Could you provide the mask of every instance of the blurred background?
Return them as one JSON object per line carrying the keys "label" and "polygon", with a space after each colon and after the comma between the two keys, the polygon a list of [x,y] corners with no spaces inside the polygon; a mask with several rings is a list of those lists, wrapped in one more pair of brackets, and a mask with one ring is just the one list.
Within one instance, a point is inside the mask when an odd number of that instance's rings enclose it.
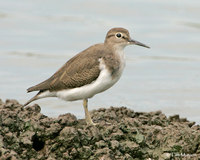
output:
{"label": "blurred background", "polygon": [[[22,104],[37,93],[26,93],[26,89],[48,78],[68,60],[73,56],[93,44],[103,42],[106,34],[109,29],[113,27],[123,27],[128,29],[132,38],[148,45],[152,48],[148,49],[137,46],[130,46],[125,49],[126,57],[127,61],[125,70],[119,82],[110,89],[93,97],[89,102],[89,110],[97,109],[101,107],[107,108],[111,106],[125,106],[136,111],[144,111],[146,112],[159,110],[168,115],[178,114],[200,124],[200,119],[199,115],[200,111],[200,0],[170,0],[166,1],[158,0],[103,0],[99,1],[89,0],[84,1],[80,0],[73,1],[67,0],[28,0],[15,1],[9,0],[0,0],[0,98],[4,101],[7,99],[16,99]],[[74,114],[79,118],[84,118],[84,111],[82,105],[82,101],[69,102],[65,102],[56,98],[47,98],[33,102],[41,106],[43,114],[53,117],[69,112]]]}

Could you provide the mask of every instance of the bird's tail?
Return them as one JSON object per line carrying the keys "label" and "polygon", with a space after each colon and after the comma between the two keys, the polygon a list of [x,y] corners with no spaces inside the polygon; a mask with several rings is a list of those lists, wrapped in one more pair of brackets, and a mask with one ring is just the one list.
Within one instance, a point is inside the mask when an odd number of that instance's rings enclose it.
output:
{"label": "bird's tail", "polygon": [[33,97],[23,105],[25,107],[26,106],[33,101],[37,100],[38,98],[38,94]]}

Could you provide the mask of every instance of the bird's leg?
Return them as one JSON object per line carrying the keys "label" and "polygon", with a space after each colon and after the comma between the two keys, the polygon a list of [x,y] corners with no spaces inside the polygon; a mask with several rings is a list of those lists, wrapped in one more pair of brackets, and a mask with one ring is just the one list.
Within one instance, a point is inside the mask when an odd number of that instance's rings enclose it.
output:
{"label": "bird's leg", "polygon": [[95,125],[92,120],[88,110],[88,99],[83,99],[83,103],[85,114],[85,118],[87,125]]}

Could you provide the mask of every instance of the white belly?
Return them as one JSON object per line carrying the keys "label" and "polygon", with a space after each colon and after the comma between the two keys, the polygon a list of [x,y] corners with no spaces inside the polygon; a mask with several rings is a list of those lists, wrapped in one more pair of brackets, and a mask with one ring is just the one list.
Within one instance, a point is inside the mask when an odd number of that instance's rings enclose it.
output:
{"label": "white belly", "polygon": [[102,59],[100,59],[100,69],[101,71],[99,76],[95,81],[90,84],[84,85],[84,86],[72,89],[68,89],[56,92],[56,96],[64,100],[69,101],[73,101],[92,97],[96,94],[102,92],[106,90],[115,84],[119,79],[122,73],[124,66],[124,62],[120,68],[118,74],[114,78],[112,77],[110,72],[109,71],[106,67]]}

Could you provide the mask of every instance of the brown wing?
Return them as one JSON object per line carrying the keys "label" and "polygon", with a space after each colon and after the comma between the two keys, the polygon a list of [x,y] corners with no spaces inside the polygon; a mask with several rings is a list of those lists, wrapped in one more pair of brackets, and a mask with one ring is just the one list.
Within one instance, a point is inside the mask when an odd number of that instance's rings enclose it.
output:
{"label": "brown wing", "polygon": [[89,49],[82,52],[71,59],[52,76],[48,79],[45,81],[35,86],[31,87],[27,90],[28,92],[35,91],[42,91],[47,90],[54,91],[62,89],[68,89],[82,86],[90,83],[95,80],[96,80],[100,73],[99,64],[99,63],[98,59],[101,58],[101,51],[99,51],[99,54],[92,54],[92,50],[93,52],[94,50],[89,48]]}

